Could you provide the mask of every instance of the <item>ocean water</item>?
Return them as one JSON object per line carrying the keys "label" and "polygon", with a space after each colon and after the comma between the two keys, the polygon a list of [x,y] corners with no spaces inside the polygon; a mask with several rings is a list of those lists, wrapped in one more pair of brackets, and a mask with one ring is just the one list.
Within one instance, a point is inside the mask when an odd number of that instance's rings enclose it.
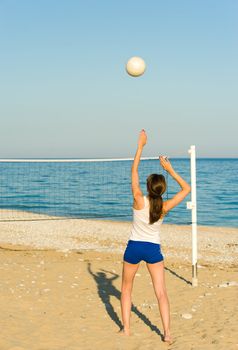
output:
{"label": "ocean water", "polygon": [[[118,161],[114,162],[93,162],[65,163],[61,162],[53,163],[49,162],[43,163],[38,162],[34,163],[24,162],[19,163],[11,162],[0,162],[0,208],[5,209],[17,209],[25,212],[23,219],[27,219],[27,212],[77,218],[104,218],[114,220],[130,221],[132,217],[132,202],[130,172],[132,161]],[[198,225],[204,225],[238,227],[238,159],[215,159],[197,159],[197,203]],[[146,177],[152,173],[163,173],[168,183],[167,191],[164,195],[164,200],[171,197],[180,189],[177,183],[161,168],[158,160],[143,160],[140,164],[139,171],[142,190],[146,195]],[[165,223],[184,224],[191,224],[191,211],[186,208],[186,202],[191,200],[189,196],[168,214],[164,221]],[[190,159],[170,159],[175,170],[190,183]],[[11,219],[15,219],[13,210]],[[0,221],[2,211],[0,210]]]}

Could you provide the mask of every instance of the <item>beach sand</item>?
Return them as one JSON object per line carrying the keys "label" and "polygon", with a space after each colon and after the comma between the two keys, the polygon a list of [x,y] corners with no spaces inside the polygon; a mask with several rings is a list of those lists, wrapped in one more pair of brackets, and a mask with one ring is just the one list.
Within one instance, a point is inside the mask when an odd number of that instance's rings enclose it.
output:
{"label": "beach sand", "polygon": [[120,294],[123,254],[130,231],[131,223],[93,220],[56,220],[0,222],[0,259],[1,279],[0,284],[1,326],[0,350],[69,350],[101,348],[107,350],[120,349],[135,350],[139,349],[224,350],[238,349],[238,325],[237,321],[238,307],[237,301],[238,293],[237,261],[238,253],[238,228],[198,227],[199,266],[198,270],[199,284],[197,288],[191,287],[191,226],[162,225],[161,240],[162,251],[165,257],[166,280],[171,309],[171,327],[174,343],[169,347],[161,341],[162,326],[157,302],[145,262],[141,263],[135,278],[132,298],[131,329],[132,335],[128,337],[118,334],[121,325]]}

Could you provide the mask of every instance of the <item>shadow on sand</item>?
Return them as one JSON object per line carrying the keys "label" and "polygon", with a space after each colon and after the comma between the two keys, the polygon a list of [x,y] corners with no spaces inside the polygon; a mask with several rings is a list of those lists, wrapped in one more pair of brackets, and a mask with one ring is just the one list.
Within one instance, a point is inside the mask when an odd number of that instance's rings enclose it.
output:
{"label": "shadow on sand", "polygon": [[186,283],[190,285],[192,285],[192,283],[183,277],[179,275],[175,272],[167,267],[165,267],[165,270],[169,271],[170,273],[180,279]]}
{"label": "shadow on sand", "polygon": [[[120,302],[121,292],[111,283],[119,277],[119,275],[115,273],[101,269],[102,272],[98,272],[94,273],[91,268],[91,263],[88,263],[88,271],[93,277],[97,285],[98,294],[104,305],[109,316],[122,330],[123,326],[121,322],[110,301],[110,297],[113,296],[117,298]],[[162,339],[163,335],[157,326],[153,325],[146,315],[139,311],[137,307],[132,303],[131,311],[135,313],[151,330],[159,335]],[[107,277],[106,272],[114,275],[110,278]]]}

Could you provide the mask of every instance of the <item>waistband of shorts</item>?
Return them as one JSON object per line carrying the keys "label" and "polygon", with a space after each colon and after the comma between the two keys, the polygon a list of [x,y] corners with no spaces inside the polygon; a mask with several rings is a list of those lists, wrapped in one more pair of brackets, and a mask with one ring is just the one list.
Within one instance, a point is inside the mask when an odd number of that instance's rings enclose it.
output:
{"label": "waistband of shorts", "polygon": [[129,239],[131,240],[128,240],[128,245],[129,243],[132,244],[138,244],[151,245],[155,245],[160,246],[160,243],[153,242],[149,241],[145,241],[133,240]]}

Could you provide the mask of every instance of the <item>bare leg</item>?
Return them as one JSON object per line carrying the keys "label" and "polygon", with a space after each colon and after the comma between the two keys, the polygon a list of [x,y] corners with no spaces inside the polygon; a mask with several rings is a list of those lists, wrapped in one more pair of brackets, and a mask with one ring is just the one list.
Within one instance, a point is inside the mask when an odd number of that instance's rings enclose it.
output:
{"label": "bare leg", "polygon": [[164,332],[164,341],[168,342],[172,342],[172,340],[170,332],[170,309],[169,302],[166,290],[165,281],[164,267],[164,263],[163,261],[156,263],[152,264],[146,263],[149,272],[151,276],[153,285],[157,300],[158,300],[159,308],[163,326]]}
{"label": "bare leg", "polygon": [[127,262],[123,261],[122,281],[121,290],[121,309],[122,317],[123,329],[120,333],[124,334],[125,335],[130,335],[130,324],[131,304],[131,296],[133,285],[134,278],[139,266],[139,262],[138,264],[131,264]]}

